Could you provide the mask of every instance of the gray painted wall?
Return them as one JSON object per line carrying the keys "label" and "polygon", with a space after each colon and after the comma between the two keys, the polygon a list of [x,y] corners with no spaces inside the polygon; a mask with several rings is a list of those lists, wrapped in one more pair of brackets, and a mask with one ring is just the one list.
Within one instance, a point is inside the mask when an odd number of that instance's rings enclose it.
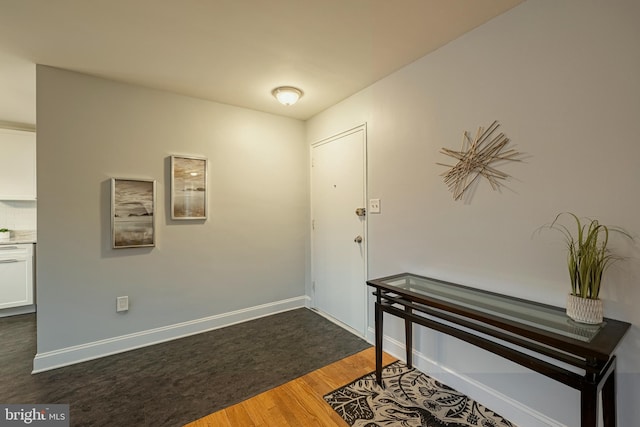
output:
{"label": "gray painted wall", "polygon": [[[560,235],[533,232],[566,209],[623,227],[640,236],[640,201],[638,197],[640,136],[640,2],[619,0],[614,2],[533,0],[526,2],[306,122],[309,143],[366,121],[368,125],[369,197],[381,199],[382,214],[368,216],[369,278],[409,271],[459,282],[563,307],[569,289],[564,247]],[[416,334],[416,348],[431,362],[503,394],[492,408],[510,416],[509,398],[527,405],[563,425],[578,426],[578,392],[467,345],[424,329]],[[618,350],[618,394],[619,426],[636,425],[640,415],[637,399],[640,394],[640,254],[637,248],[613,243],[628,259],[609,269],[603,294],[606,315],[633,323],[632,328]],[[439,175],[446,170],[435,162],[451,163],[451,159],[438,152],[443,147],[459,149],[465,129],[474,135],[478,126],[487,126],[495,119],[502,123],[501,129],[528,158],[521,164],[504,164],[501,169],[514,177],[500,193],[482,181],[470,203],[455,202]],[[402,326],[389,320],[386,332],[403,342]],[[520,425],[537,425],[528,420]]]}
{"label": "gray painted wall", "polygon": [[[308,148],[304,142],[304,122],[110,81],[39,65],[37,71],[38,163],[38,354],[223,313],[304,295],[305,270],[308,227]],[[110,231],[110,177],[157,179],[157,247],[111,250]],[[171,221],[169,213],[169,158],[171,154],[206,156],[209,160],[209,219],[205,221]],[[116,296],[129,295],[131,308],[127,314],[115,313]]]}
{"label": "gray painted wall", "polygon": [[[307,122],[301,122],[108,81],[45,67],[38,67],[38,277],[39,309],[38,352],[48,351],[302,295],[308,264],[308,160],[304,137],[310,143],[362,123],[368,123],[369,197],[382,198],[382,214],[369,217],[369,274],[370,278],[407,270],[562,306],[568,289],[562,243],[556,235],[531,235],[559,211],[570,210],[640,233],[637,192],[640,124],[640,54],[636,44],[640,38],[640,3],[632,1],[535,0],[523,4],[397,72]],[[440,365],[467,376],[566,425],[577,425],[577,392],[444,336],[420,331],[416,337],[417,350]],[[441,147],[458,148],[464,129],[472,132],[496,119],[528,161],[503,166],[514,177],[500,194],[482,182],[470,203],[454,202],[440,178]],[[637,248],[620,247],[629,259],[610,270],[603,296],[607,315],[634,323],[619,349],[618,404],[621,425],[633,425],[640,415],[636,400],[640,392],[640,286],[640,255]],[[111,176],[158,179],[158,246],[151,250],[111,250],[109,243],[109,180]],[[173,223],[166,218],[168,198],[167,155],[199,154],[210,158],[211,217],[205,224]],[[115,296],[129,294],[132,310],[126,315],[115,314]],[[387,332],[402,340],[401,328],[389,321]],[[509,404],[492,408],[509,411]]]}

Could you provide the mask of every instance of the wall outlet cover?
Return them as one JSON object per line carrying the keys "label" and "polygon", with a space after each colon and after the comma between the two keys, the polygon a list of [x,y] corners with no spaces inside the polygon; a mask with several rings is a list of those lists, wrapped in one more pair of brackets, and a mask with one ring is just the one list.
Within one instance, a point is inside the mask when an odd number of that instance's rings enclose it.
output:
{"label": "wall outlet cover", "polygon": [[369,202],[369,213],[380,213],[381,209],[380,208],[380,199],[370,199]]}

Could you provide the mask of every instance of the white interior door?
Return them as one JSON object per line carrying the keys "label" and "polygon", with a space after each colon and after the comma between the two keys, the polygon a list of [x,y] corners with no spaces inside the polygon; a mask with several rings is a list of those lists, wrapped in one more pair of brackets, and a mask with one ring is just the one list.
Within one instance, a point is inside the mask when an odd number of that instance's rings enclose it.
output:
{"label": "white interior door", "polygon": [[357,216],[356,209],[365,207],[366,192],[365,183],[366,141],[365,126],[357,128],[312,145],[312,276],[315,308],[345,324],[365,336],[366,319],[366,243],[365,238],[366,224],[366,216]]}

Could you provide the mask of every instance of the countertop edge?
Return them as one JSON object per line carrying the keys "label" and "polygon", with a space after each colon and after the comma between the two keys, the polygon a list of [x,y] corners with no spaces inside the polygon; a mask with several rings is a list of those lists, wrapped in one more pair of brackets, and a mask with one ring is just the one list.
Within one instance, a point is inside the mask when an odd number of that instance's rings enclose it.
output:
{"label": "countertop edge", "polygon": [[5,241],[0,241],[0,245],[25,244],[33,244],[37,243],[37,234],[35,230],[12,230],[10,239]]}

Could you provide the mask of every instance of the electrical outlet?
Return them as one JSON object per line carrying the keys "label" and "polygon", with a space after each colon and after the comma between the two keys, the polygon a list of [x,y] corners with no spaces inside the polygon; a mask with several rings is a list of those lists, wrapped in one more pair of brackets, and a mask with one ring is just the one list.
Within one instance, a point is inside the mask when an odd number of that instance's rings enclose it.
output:
{"label": "electrical outlet", "polygon": [[373,213],[372,214],[376,213],[380,213],[380,199],[370,199],[369,202],[369,213]]}
{"label": "electrical outlet", "polygon": [[117,312],[119,312],[128,311],[129,307],[129,303],[128,296],[119,296],[121,297],[117,297],[116,313]]}

